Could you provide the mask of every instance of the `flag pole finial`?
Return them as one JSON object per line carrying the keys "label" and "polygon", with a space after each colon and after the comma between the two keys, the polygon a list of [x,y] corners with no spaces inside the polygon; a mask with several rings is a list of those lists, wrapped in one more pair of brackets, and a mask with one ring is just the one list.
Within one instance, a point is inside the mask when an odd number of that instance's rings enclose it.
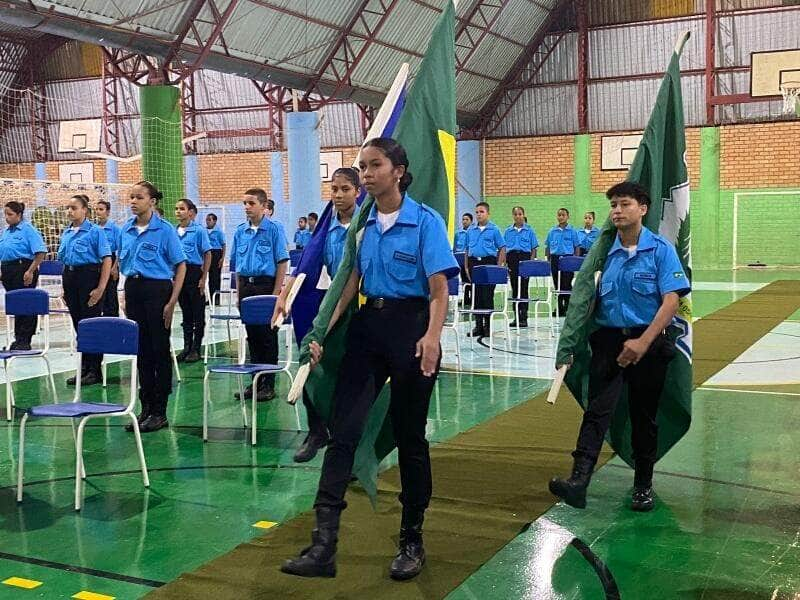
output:
{"label": "flag pole finial", "polygon": [[691,31],[687,30],[688,31],[684,32],[678,40],[675,47],[675,53],[680,56],[685,45],[691,35]]}

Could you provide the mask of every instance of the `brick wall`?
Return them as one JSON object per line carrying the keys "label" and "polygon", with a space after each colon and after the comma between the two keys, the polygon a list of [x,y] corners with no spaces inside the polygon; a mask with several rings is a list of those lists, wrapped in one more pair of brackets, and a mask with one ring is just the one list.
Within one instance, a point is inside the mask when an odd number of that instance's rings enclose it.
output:
{"label": "brick wall", "polygon": [[264,151],[255,153],[202,155],[198,156],[198,164],[200,196],[203,202],[239,202],[243,192],[249,187],[262,187],[269,194],[271,182],[270,177],[270,155]]}
{"label": "brick wall", "polygon": [[537,194],[568,194],[573,192],[574,182],[574,136],[551,136],[536,138],[521,138],[494,140],[485,140],[486,187],[485,192],[486,196],[503,196]]}
{"label": "brick wall", "polygon": [[778,123],[720,127],[720,185],[722,189],[773,188],[800,187],[800,150],[797,145],[800,140],[800,121]]}

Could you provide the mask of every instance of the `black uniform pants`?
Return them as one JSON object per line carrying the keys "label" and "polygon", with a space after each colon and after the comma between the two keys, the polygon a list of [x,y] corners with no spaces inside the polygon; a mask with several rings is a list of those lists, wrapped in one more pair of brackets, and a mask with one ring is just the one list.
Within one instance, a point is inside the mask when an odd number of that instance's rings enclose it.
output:
{"label": "black uniform pants", "polygon": [[[63,282],[64,298],[71,317],[74,328],[77,333],[79,322],[84,319],[102,316],[103,304],[102,298],[93,306],[89,306],[89,295],[99,284],[101,269],[101,264],[92,264],[73,267],[66,266],[63,275]],[[83,354],[82,375],[91,373],[100,376],[101,370],[102,355],[96,354]]]}
{"label": "black uniform pants", "polygon": [[[559,283],[558,279],[559,275],[559,259],[563,256],[570,256],[568,255],[557,255],[551,254],[549,258],[550,262],[551,272],[555,289],[558,289]],[[559,316],[564,316],[567,311],[569,303],[569,295],[565,294],[557,294],[557,307]],[[573,273],[561,273],[561,291],[572,291]]]}
{"label": "black uniform pants", "polygon": [[[519,262],[530,259],[530,253],[514,250],[507,253],[507,264],[509,271],[509,275],[511,282],[512,294],[514,298],[529,298],[529,278],[521,278],[521,288],[518,281],[519,268]],[[528,318],[528,303],[519,303],[517,306],[517,316],[518,322],[526,323]]]}
{"label": "black uniform pants", "polygon": [[[495,285],[477,285],[472,287],[475,295],[475,309],[489,309],[494,307],[494,299]],[[484,265],[497,265],[497,256],[477,257],[470,256],[467,258],[470,277],[470,282],[472,279],[472,273],[475,266]],[[490,317],[477,317],[476,322],[479,328],[484,328],[488,334],[490,322]]]}
{"label": "black uniform pants", "polygon": [[[103,300],[102,316],[111,317],[119,317],[118,283],[119,279],[115,279],[110,277],[106,288]],[[116,260],[116,255],[112,254],[111,259],[113,264]]]}
{"label": "black uniform pants", "polygon": [[184,336],[184,350],[188,352],[192,348],[199,350],[204,336],[205,318],[205,291],[199,289],[198,285],[202,275],[202,269],[201,265],[187,264],[187,268],[184,283],[179,295],[178,301],[183,315],[182,327]]}
{"label": "black uniform pants", "polygon": [[[1,280],[6,291],[10,291],[27,288],[36,288],[39,276],[38,269],[34,274],[33,280],[30,286],[24,284],[24,274],[31,266],[33,260],[27,259],[16,259],[18,260],[4,261],[0,266],[2,273]],[[19,343],[30,344],[36,328],[37,317],[31,316],[20,316],[14,318],[15,341]]]}
{"label": "black uniform pants", "polygon": [[438,373],[431,377],[424,376],[420,370],[420,358],[415,358],[415,345],[428,328],[429,308],[427,299],[416,299],[381,309],[364,306],[352,319],[347,334],[346,348],[334,395],[334,410],[331,427],[332,440],[325,453],[315,507],[346,508],[344,497],[350,479],[355,452],[363,433],[368,412],[389,377],[391,392],[390,416],[398,450],[402,489],[400,499],[405,512],[424,511],[428,506],[432,491],[431,469],[428,444],[425,433],[430,398]]}
{"label": "black uniform pants", "polygon": [[590,371],[588,407],[584,414],[574,456],[583,457],[595,462],[625,386],[632,429],[632,446],[636,464],[654,465],[657,454],[657,416],[659,399],[663,389],[668,365],[675,353],[674,342],[664,334],[658,336],[638,364],[622,368],[616,362],[626,340],[640,337],[645,328],[624,329],[602,328],[590,335],[592,354]]}
{"label": "black uniform pants", "polygon": [[[223,257],[223,253],[222,249],[211,249],[211,263],[208,275],[209,291],[210,297],[207,301],[211,302],[214,297],[214,294],[221,289],[221,279],[222,267],[219,265]],[[218,306],[221,300],[217,298],[215,302]]]}
{"label": "black uniform pants", "polygon": [[[269,325],[246,325],[247,339],[251,362],[261,364],[277,364],[279,354],[278,347],[278,332]],[[267,276],[249,277],[240,274],[237,287],[239,303],[247,297],[258,295],[272,295],[274,291],[275,281],[274,277]],[[260,376],[259,382],[266,390],[274,387],[275,377],[274,373]]]}
{"label": "black uniform pants", "polygon": [[170,345],[170,330],[165,326],[163,311],[171,296],[173,287],[171,280],[160,280],[137,277],[128,277],[125,283],[125,300],[127,316],[138,324],[139,330],[138,368],[139,386],[139,397],[143,410],[158,416],[166,416],[166,406],[172,387],[173,366]]}

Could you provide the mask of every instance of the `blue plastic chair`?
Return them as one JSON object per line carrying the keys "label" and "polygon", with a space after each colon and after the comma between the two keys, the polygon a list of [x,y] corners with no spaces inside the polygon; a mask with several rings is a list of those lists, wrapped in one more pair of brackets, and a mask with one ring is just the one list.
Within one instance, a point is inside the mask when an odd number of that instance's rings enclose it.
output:
{"label": "blue plastic chair", "polygon": [[139,332],[137,324],[131,320],[112,317],[98,317],[81,320],[78,325],[77,340],[78,357],[77,364],[77,373],[81,373],[82,353],[99,354],[113,354],[131,357],[130,396],[127,404],[81,402],[81,393],[80,376],[76,380],[74,397],[71,403],[34,406],[27,410],[20,423],[17,490],[17,501],[21,503],[23,495],[25,426],[29,418],[53,418],[70,419],[74,427],[76,418],[78,423],[75,435],[76,458],[75,465],[75,510],[80,511],[82,503],[82,482],[86,477],[83,460],[83,433],[87,422],[92,419],[118,417],[127,417],[131,420],[145,488],[149,486],[149,478],[137,419],[133,411],[137,397],[137,361]]}
{"label": "blue plastic chair", "polygon": [[455,340],[456,348],[455,355],[457,359],[457,363],[459,370],[461,366],[460,355],[460,342],[458,332],[458,327],[459,313],[458,304],[460,293],[460,281],[458,275],[447,280],[449,298],[448,303],[447,319],[443,326],[443,331],[452,331],[455,335]]}
{"label": "blue plastic chair", "polygon": [[[210,347],[216,354],[216,339],[214,325],[217,322],[225,324],[227,333],[227,341],[230,345],[232,339],[231,322],[239,322],[239,315],[233,312],[234,298],[237,293],[237,275],[235,271],[231,271],[229,275],[230,287],[228,290],[218,290],[209,301],[209,309],[206,315],[206,321],[205,328],[207,339],[204,350],[204,363],[208,364],[209,352]],[[227,296],[226,312],[221,312],[222,306],[216,306],[216,298],[222,296],[223,294]]]}
{"label": "blue plastic chair", "polygon": [[[203,440],[208,442],[208,407],[210,400],[209,378],[212,373],[232,375],[237,376],[242,413],[243,424],[246,429],[248,425],[247,413],[245,404],[243,376],[248,375],[253,377],[252,384],[253,392],[251,406],[251,444],[256,446],[257,438],[257,394],[259,378],[267,374],[273,374],[284,373],[289,377],[290,388],[294,380],[290,371],[291,357],[291,344],[284,366],[278,365],[251,363],[244,362],[244,354],[240,354],[240,361],[236,364],[221,364],[208,366],[204,379],[203,408]],[[252,325],[270,327],[277,297],[272,295],[259,295],[246,298],[241,302],[240,311],[241,327]],[[295,403],[295,413],[298,432],[301,428],[299,409]],[[244,337],[244,332],[240,330],[240,339]]]}
{"label": "blue plastic chair", "polygon": [[[509,341],[510,335],[508,315],[508,270],[505,266],[489,265],[478,265],[472,270],[471,283],[473,290],[470,308],[463,308],[459,310],[459,314],[465,314],[469,316],[471,328],[474,316],[488,316],[490,323],[489,350],[489,357],[493,358],[493,340],[494,330],[491,326],[491,320],[497,315],[504,319],[506,335],[505,343],[506,349],[509,349]],[[473,287],[478,285],[494,285],[498,287],[502,295],[501,309],[487,308],[475,309],[476,292]],[[470,337],[471,348],[474,348],[474,338]]]}
{"label": "blue plastic chair", "polygon": [[[533,305],[534,317],[534,336],[538,328],[538,305],[546,305],[546,318],[548,319],[552,337],[555,335],[552,313],[553,308],[552,303],[553,289],[550,262],[546,260],[527,260],[519,262],[517,290],[522,290],[523,279],[528,279],[529,298],[510,298],[510,303],[516,307],[519,304],[528,303]],[[516,329],[519,333],[519,323]]]}
{"label": "blue plastic chair", "polygon": [[556,291],[557,296],[565,295],[568,296],[572,294],[572,290],[562,290],[561,275],[563,273],[575,273],[579,272],[586,257],[570,256],[563,256],[559,258],[558,265],[558,285]]}
{"label": "blue plastic chair", "polygon": [[12,421],[15,403],[10,374],[10,367],[13,361],[20,358],[40,358],[45,361],[48,377],[55,397],[56,391],[51,366],[47,355],[50,343],[49,296],[45,290],[33,288],[13,290],[5,294],[6,327],[8,346],[10,346],[9,332],[13,330],[13,318],[22,316],[39,317],[43,320],[43,347],[29,350],[0,350],[0,357],[2,361],[6,383],[6,421]]}

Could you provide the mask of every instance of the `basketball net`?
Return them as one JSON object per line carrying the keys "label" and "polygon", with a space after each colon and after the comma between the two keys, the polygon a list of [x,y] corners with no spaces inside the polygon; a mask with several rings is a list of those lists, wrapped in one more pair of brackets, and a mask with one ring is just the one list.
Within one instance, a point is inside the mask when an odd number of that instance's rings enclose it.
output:
{"label": "basketball net", "polygon": [[780,87],[783,98],[783,112],[788,115],[794,113],[800,118],[800,82],[791,82]]}

